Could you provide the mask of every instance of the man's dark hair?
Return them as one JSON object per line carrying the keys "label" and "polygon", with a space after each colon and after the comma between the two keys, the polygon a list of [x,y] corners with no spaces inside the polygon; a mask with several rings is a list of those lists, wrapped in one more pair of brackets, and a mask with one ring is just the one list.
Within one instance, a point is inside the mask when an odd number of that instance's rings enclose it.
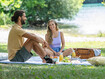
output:
{"label": "man's dark hair", "polygon": [[18,20],[19,15],[21,17],[24,15],[22,14],[26,12],[22,10],[17,10],[11,18],[11,21],[15,22],[19,21]]}

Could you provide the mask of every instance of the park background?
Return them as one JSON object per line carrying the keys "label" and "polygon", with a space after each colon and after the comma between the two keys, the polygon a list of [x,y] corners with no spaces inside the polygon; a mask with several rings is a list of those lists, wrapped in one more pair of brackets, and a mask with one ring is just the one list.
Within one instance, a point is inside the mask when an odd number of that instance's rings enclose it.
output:
{"label": "park background", "polygon": [[[102,56],[105,56],[105,28],[104,30],[105,22],[105,7],[104,0],[0,0],[0,53],[7,53],[7,48],[8,34],[13,23],[11,21],[11,17],[16,10],[25,10],[27,18],[27,22],[26,23],[23,27],[24,30],[34,33],[44,38],[44,36],[46,33],[46,24],[48,20],[53,19],[57,21],[60,31],[62,31],[64,32],[66,44],[65,49],[68,48],[72,47],[73,48],[100,48],[102,51]],[[0,78],[3,79],[30,79],[71,79],[69,78],[74,79],[104,79],[104,76],[105,70],[104,66],[97,66],[99,67],[93,66],[82,66],[64,65],[60,66],[54,65],[28,65],[22,65],[14,64],[16,65],[10,64],[0,64]]]}

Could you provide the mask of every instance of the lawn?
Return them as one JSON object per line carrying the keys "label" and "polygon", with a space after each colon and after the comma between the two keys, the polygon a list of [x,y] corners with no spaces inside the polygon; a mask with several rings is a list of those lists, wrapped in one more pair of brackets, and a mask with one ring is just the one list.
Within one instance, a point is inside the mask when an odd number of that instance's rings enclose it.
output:
{"label": "lawn", "polygon": [[[105,67],[105,66],[89,66],[73,65],[33,65],[17,64],[0,64],[0,79],[104,79]],[[105,56],[105,51],[104,47],[105,42],[98,42],[92,41],[94,42],[78,42],[66,43],[65,49],[66,48],[72,47],[74,48],[79,47],[92,48],[90,47],[95,48],[100,48],[101,46],[102,53],[101,51],[102,56]],[[7,52],[7,44],[5,43],[0,43],[0,52]]]}
{"label": "lawn", "polygon": [[88,66],[72,65],[24,65],[20,64],[22,65],[18,64],[20,65],[14,64],[15,65],[11,64],[0,64],[0,79],[104,79],[105,75],[104,77],[105,70],[105,66]]}

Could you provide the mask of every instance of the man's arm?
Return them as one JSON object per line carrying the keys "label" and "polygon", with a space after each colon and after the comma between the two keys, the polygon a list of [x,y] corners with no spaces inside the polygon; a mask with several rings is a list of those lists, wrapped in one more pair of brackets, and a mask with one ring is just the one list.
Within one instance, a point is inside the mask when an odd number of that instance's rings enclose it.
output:
{"label": "man's arm", "polygon": [[45,40],[44,42],[43,38],[39,37],[36,35],[32,33],[27,33],[26,31],[26,33],[22,35],[22,36],[26,38],[31,39],[39,43],[40,43],[44,44]]}

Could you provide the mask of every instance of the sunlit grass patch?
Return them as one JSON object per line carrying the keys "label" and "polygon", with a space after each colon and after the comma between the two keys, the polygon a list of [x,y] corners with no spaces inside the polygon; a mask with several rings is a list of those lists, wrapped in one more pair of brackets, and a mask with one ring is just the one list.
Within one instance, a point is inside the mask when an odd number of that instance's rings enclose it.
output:
{"label": "sunlit grass patch", "polygon": [[95,41],[89,41],[85,42],[66,42],[66,46],[64,47],[68,48],[72,47],[73,48],[105,48],[105,42]]}
{"label": "sunlit grass patch", "polygon": [[0,43],[0,52],[7,52],[7,44],[5,43]]}

